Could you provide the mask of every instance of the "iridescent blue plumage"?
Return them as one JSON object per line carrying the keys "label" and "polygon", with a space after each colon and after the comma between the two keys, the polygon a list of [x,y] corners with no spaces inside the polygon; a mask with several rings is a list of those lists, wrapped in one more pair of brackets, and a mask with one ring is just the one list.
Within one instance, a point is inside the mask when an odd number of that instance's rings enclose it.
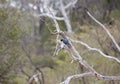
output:
{"label": "iridescent blue plumage", "polygon": [[71,48],[71,46],[68,40],[66,39],[61,39],[61,43],[62,42],[70,48]]}
{"label": "iridescent blue plumage", "polygon": [[61,39],[61,40],[65,45],[69,44],[68,40],[66,39]]}

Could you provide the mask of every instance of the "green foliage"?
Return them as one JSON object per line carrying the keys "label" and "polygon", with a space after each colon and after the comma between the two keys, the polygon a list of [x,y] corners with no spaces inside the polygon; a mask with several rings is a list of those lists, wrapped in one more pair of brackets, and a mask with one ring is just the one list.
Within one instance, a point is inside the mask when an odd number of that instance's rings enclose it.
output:
{"label": "green foliage", "polygon": [[14,84],[26,84],[27,83],[25,79],[27,79],[24,75],[20,74],[17,75],[16,73],[17,77],[15,77],[12,79],[14,82]]}
{"label": "green foliage", "polygon": [[[24,84],[26,80],[24,79],[28,78],[23,74],[19,73],[21,69],[21,66],[30,76],[33,71],[34,73],[34,66],[41,68],[45,75],[45,83],[48,84],[57,84],[64,80],[65,80],[65,78],[71,75],[76,74],[83,72],[86,72],[86,70],[80,68],[81,66],[77,63],[76,62],[71,64],[70,62],[72,61],[70,56],[66,53],[64,49],[59,52],[58,56],[54,57],[52,57],[55,47],[55,43],[56,35],[51,35],[49,28],[53,33],[55,29],[55,28],[51,20],[47,19],[46,22],[47,23],[41,32],[39,36],[35,36],[34,34],[34,30],[39,28],[39,27],[35,18],[28,13],[24,12],[24,13],[14,8],[0,8],[0,60],[0,84]],[[89,23],[85,20],[89,20],[88,16],[84,15],[86,14],[84,10],[80,9],[80,10],[71,15],[70,20],[71,18],[71,23],[75,32],[77,38],[80,39],[88,44],[93,47],[98,48],[105,52],[109,53],[111,55],[115,55],[116,53],[112,50],[110,48],[109,41],[107,38],[106,40],[107,36],[105,33],[100,27],[93,25],[92,27],[85,23]],[[79,48],[79,44],[74,44],[78,51],[80,51],[80,54],[83,58],[85,60],[97,71],[104,75],[119,75],[120,68],[119,64],[112,60],[103,57],[98,53],[90,51],[87,51],[86,47],[80,46]],[[116,39],[117,39],[118,42],[120,38],[119,33],[119,20],[117,26],[112,27],[110,30]],[[106,84],[106,81],[96,80],[93,78],[85,78],[85,80],[86,84],[92,84],[94,83],[99,84]],[[120,14],[120,10],[113,10],[110,17],[119,18]],[[62,21],[58,21],[58,22],[60,26],[61,30],[65,31],[66,29],[65,23]],[[96,11],[101,12],[97,9],[100,8],[96,5],[93,5],[89,4],[91,5],[92,12]],[[73,80],[71,84],[78,84],[82,83],[83,79],[79,80]],[[24,40],[25,42],[24,44],[25,50],[21,50],[21,45]],[[99,20],[102,16],[102,14],[96,14],[96,16]],[[31,57],[32,62],[28,59],[27,55]],[[102,44],[101,46],[98,41],[99,37]],[[14,73],[14,69],[17,70],[17,74]],[[109,4],[111,0],[107,0]],[[25,51],[29,52],[27,53],[29,54],[25,54]],[[103,1],[99,0],[99,3]],[[22,77],[18,77],[19,74]],[[104,8],[105,7],[101,7],[100,9]],[[117,53],[118,54],[117,56],[119,57],[119,53]],[[82,21],[79,23],[80,19]],[[35,53],[38,51],[40,53]],[[1,1],[4,2],[4,0]],[[42,52],[39,51],[41,50]],[[21,64],[22,61],[22,66]]]}
{"label": "green foliage", "polygon": [[112,10],[111,17],[112,17],[116,19],[120,20],[119,16],[120,18],[120,10],[114,10],[113,12]]}
{"label": "green foliage", "polygon": [[47,67],[52,69],[56,67],[57,65],[57,64],[53,58],[48,56],[36,56],[38,57],[34,56],[33,61],[35,65],[41,68],[43,68]]}
{"label": "green foliage", "polygon": [[64,51],[65,50],[61,50],[59,53],[59,55],[57,56],[59,60],[64,61],[66,61],[67,52],[66,54]]}
{"label": "green foliage", "polygon": [[14,82],[10,80],[13,79],[15,77],[13,73],[11,73],[15,67],[14,67],[16,63],[18,58],[19,58],[20,54],[19,46],[20,44],[19,40],[22,35],[22,30],[19,26],[19,23],[18,16],[21,15],[16,12],[16,9],[11,10],[11,13],[9,13],[10,9],[5,8],[1,8],[3,9],[0,9],[0,59],[3,59],[0,62],[1,63],[0,68],[0,83],[5,84],[11,83],[12,84],[11,82]]}

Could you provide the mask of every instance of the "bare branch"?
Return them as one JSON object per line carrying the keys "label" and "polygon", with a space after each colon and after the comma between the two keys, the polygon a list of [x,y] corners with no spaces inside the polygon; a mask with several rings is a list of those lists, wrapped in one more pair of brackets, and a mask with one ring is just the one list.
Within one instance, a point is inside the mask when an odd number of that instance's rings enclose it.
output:
{"label": "bare branch", "polygon": [[90,72],[86,72],[88,73],[84,73],[75,75],[69,76],[66,80],[59,84],[69,84],[69,83],[72,79],[85,77],[92,76],[94,74]]}
{"label": "bare branch", "polygon": [[60,49],[58,40],[59,38],[59,33],[56,38],[56,46],[53,56],[59,55],[58,54],[58,53]]}
{"label": "bare branch", "polygon": [[73,32],[72,31],[72,29],[70,21],[65,9],[63,4],[62,0],[60,0],[60,8],[61,12],[63,15],[66,26],[69,33]]}
{"label": "bare branch", "polygon": [[[89,75],[88,74],[87,72],[88,77],[89,76],[94,76],[95,77],[102,80],[120,80],[120,77],[118,76],[104,76],[100,74],[91,66],[84,60],[82,58],[79,53],[74,46],[74,44],[73,46],[71,42],[70,41],[71,48],[67,47],[69,48],[65,50],[68,50],[68,54],[69,53],[73,56],[73,60],[76,61],[77,61],[82,65],[89,71],[90,71]],[[92,48],[86,44],[82,42],[76,41],[69,39],[73,42],[77,42],[83,45],[89,49],[96,50],[100,53],[106,56],[103,52],[95,48]],[[75,77],[77,76],[71,76],[67,79],[66,80],[66,81],[61,84],[69,84],[70,80]],[[113,58],[110,56],[111,57],[107,56],[108,57],[113,59],[119,62],[119,60],[118,59],[113,57]],[[83,74],[82,75],[83,77]],[[80,76],[81,78],[81,75]]]}
{"label": "bare branch", "polygon": [[[88,77],[86,76],[90,77],[88,76],[93,76],[99,79],[104,80],[120,80],[120,77],[118,76],[104,76],[100,74],[91,66],[86,62],[88,61],[83,60],[80,54],[76,49],[74,45],[71,43],[74,42],[79,43],[84,46],[88,48],[90,50],[96,51],[98,52],[105,57],[112,59],[120,63],[120,60],[112,56],[107,55],[102,52],[101,50],[94,48],[91,47],[85,43],[80,41],[76,41],[71,39],[68,39],[70,38],[66,36],[60,29],[59,25],[57,21],[57,19],[61,20],[61,18],[57,18],[54,13],[55,12],[52,12],[48,7],[49,11],[49,12],[47,16],[51,18],[52,18],[52,19],[54,22],[56,29],[58,36],[57,34],[56,43],[57,43],[55,52],[53,53],[55,54],[59,52],[60,51],[56,51],[59,44],[58,42],[59,38],[59,36],[60,36],[65,39],[69,40],[69,43],[71,47],[68,47],[68,45],[64,45],[66,46],[65,50],[67,50],[69,54],[72,58],[73,60],[78,62],[86,68],[89,72],[87,73],[80,74],[71,76],[69,77],[63,82],[60,84],[69,84],[70,80],[74,79],[75,78]],[[72,30],[72,29],[70,21],[65,9],[65,5],[64,7],[62,0],[60,1],[60,5],[61,9],[60,7],[61,12],[63,15],[64,19],[68,32],[70,32],[71,34]],[[89,15],[92,19],[96,21],[98,24],[102,26],[105,31],[106,31],[109,36],[113,41],[116,45],[117,44],[113,37],[104,25],[102,24],[93,17],[92,17]],[[90,14],[89,12],[86,13]]]}
{"label": "bare branch", "polygon": [[99,52],[101,55],[107,58],[112,59],[118,62],[119,64],[120,62],[120,60],[118,59],[114,56],[107,55],[103,53],[100,49],[90,47],[90,46],[85,43],[84,42],[71,39],[69,39],[73,42],[78,43],[84,46],[90,50]]}
{"label": "bare branch", "polygon": [[[85,77],[96,77],[96,75],[94,73],[90,72],[85,72],[87,73],[78,74],[67,77],[67,79],[59,84],[69,84],[69,82],[73,79]],[[99,75],[101,76],[97,76],[98,79],[105,80],[120,80],[120,76],[107,76]]]}
{"label": "bare branch", "polygon": [[38,83],[38,76],[42,74],[38,73],[34,75],[29,79],[28,84],[33,84],[33,82]]}
{"label": "bare branch", "polygon": [[78,0],[73,0],[73,1],[67,4],[64,8],[66,9],[76,4]]}
{"label": "bare branch", "polygon": [[106,27],[100,22],[96,19],[87,11],[87,14],[97,23],[102,27],[111,39],[117,48],[120,53],[120,48],[118,44],[117,43],[114,38]]}
{"label": "bare branch", "polygon": [[48,9],[50,13],[53,17],[52,19],[53,19],[56,29],[58,33],[61,32],[59,25],[57,21],[54,17],[55,17],[55,14],[51,12],[53,11],[50,11],[49,7]]}

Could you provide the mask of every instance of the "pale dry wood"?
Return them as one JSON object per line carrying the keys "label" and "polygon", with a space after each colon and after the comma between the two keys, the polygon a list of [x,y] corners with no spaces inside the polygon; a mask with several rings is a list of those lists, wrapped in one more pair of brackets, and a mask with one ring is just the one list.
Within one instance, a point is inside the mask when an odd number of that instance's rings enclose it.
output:
{"label": "pale dry wood", "polygon": [[112,35],[109,31],[105,26],[106,25],[104,25],[91,15],[89,11],[87,11],[87,14],[97,23],[102,27],[111,39],[115,45],[119,52],[120,52],[120,47],[117,43]]}
{"label": "pale dry wood", "polygon": [[[59,84],[69,84],[72,79],[78,79],[79,77],[79,79],[83,77],[96,77],[96,75],[94,73],[90,72],[88,72],[80,74],[72,75],[66,78],[67,79]],[[104,80],[115,80],[120,81],[120,76],[107,76],[99,75],[101,76],[97,76],[97,80],[98,79],[101,80],[99,79]]]}
{"label": "pale dry wood", "polygon": [[[50,18],[53,20],[57,33],[55,34],[58,34],[56,40],[57,46],[56,47],[57,49],[58,45],[57,40],[59,40],[59,36],[61,36],[63,38],[68,39],[66,40],[72,40],[70,41],[69,41],[71,46],[71,48],[67,47],[67,49],[66,49],[71,56],[72,56],[72,60],[76,61],[78,62],[86,68],[89,72],[84,73],[71,76],[70,76],[63,82],[60,84],[69,84],[70,80],[74,79],[75,78],[88,77],[86,76],[90,77],[94,77],[93,76],[97,78],[97,79],[106,80],[120,80],[120,76],[104,76],[100,74],[91,66],[86,62],[88,61],[83,60],[80,54],[73,44],[73,42],[79,43],[84,46],[88,48],[90,50],[96,51],[98,52],[105,57],[110,58],[108,59],[112,59],[120,63],[119,59],[115,58],[116,57],[110,56],[105,54],[100,50],[99,49],[90,47],[90,46],[83,42],[69,39],[69,37],[64,34],[65,33],[61,31],[59,25],[57,21],[58,18],[61,19],[61,17],[59,18],[58,16],[56,19],[56,15],[49,10],[49,14],[48,12],[49,15],[46,16]],[[65,10],[65,8],[62,2],[62,0],[61,0],[60,5],[61,3],[61,8],[64,8],[62,9],[61,10],[62,14],[63,12],[63,18],[64,16],[65,23],[67,26],[69,32],[72,32],[72,28],[70,22],[70,21]],[[120,49],[117,43],[114,38],[110,33],[105,26],[98,21],[87,11],[87,14],[96,22],[100,25],[102,26],[102,27],[106,32],[112,40],[120,52]],[[69,4],[68,5],[69,7]]]}
{"label": "pale dry wood", "polygon": [[99,53],[103,56],[107,58],[112,59],[118,62],[119,64],[120,62],[120,60],[114,56],[107,55],[104,53],[99,49],[90,47],[89,45],[84,42],[76,40],[70,39],[72,42],[77,43],[78,43],[84,46],[90,50],[95,51]]}
{"label": "pale dry wood", "polygon": [[68,16],[66,11],[65,8],[64,4],[63,4],[62,0],[60,0],[60,8],[62,15],[63,15],[65,24],[68,32],[71,33],[72,31],[71,23]]}

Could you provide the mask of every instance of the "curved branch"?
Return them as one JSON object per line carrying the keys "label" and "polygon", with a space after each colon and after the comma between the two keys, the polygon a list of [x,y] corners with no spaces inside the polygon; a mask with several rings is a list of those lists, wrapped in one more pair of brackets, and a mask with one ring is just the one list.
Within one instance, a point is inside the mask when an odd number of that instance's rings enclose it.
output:
{"label": "curved branch", "polygon": [[118,59],[110,56],[110,57],[106,55],[101,51],[100,50],[95,48],[91,48],[91,47],[84,43],[79,41],[75,41],[70,39],[71,40],[70,44],[71,46],[72,47],[67,49],[69,53],[71,53],[73,56],[73,60],[77,61],[78,62],[84,66],[88,71],[91,71],[89,73],[85,73],[78,75],[71,76],[65,80],[65,82],[60,83],[63,84],[69,84],[70,80],[74,78],[82,77],[87,76],[93,76],[99,79],[104,80],[120,80],[120,76],[104,76],[100,74],[91,66],[84,60],[83,60],[81,56],[74,46],[71,42],[75,42],[79,43],[83,45],[89,49],[92,50],[97,51],[102,54],[106,56],[104,57],[108,57],[114,59],[119,62],[120,62]]}
{"label": "curved branch", "polygon": [[107,58],[112,59],[118,62],[119,64],[120,62],[120,60],[118,59],[114,56],[107,55],[103,53],[100,49],[90,47],[90,46],[85,43],[84,42],[71,39],[70,39],[72,42],[79,43],[84,46],[90,50],[99,52],[101,55]]}
{"label": "curved branch", "polygon": [[92,72],[88,72],[86,73],[85,73],[74,75],[67,77],[65,81],[64,81],[59,84],[69,84],[69,82],[73,79],[79,78],[86,77],[93,75],[93,73]]}
{"label": "curved branch", "polygon": [[100,22],[95,18],[87,11],[87,14],[97,23],[102,27],[111,39],[115,45],[119,52],[120,52],[120,48],[118,44],[117,43],[114,38],[106,27]]}
{"label": "curved branch", "polygon": [[[64,81],[59,84],[69,84],[69,82],[73,79],[85,77],[96,77],[96,76],[97,75],[91,72],[85,72],[87,73],[78,74],[67,77],[65,81]],[[98,79],[105,80],[120,80],[120,76],[107,76],[99,75],[101,76],[97,76]]]}

